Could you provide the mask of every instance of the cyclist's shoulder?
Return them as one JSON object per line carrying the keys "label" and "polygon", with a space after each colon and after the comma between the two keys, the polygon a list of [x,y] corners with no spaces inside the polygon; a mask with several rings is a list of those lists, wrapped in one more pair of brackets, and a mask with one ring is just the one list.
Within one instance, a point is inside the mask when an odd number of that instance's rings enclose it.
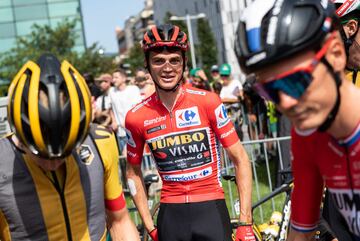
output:
{"label": "cyclist's shoulder", "polygon": [[220,98],[216,93],[209,91],[201,89],[196,88],[194,87],[190,87],[186,86],[185,90],[187,98],[191,100],[197,104],[197,105],[202,106],[200,105],[206,106],[213,103],[219,103],[221,102]]}
{"label": "cyclist's shoulder", "polygon": [[296,129],[298,128],[293,128],[291,132],[291,136],[293,145],[292,145],[294,149],[299,150],[307,150],[307,151],[316,149],[318,152],[321,148],[325,149],[324,145],[328,146],[328,142],[332,139],[330,135],[328,133],[324,132],[320,132],[316,129],[302,130]]}
{"label": "cyclist's shoulder", "polygon": [[102,149],[111,150],[114,146],[115,145],[116,147],[116,138],[114,132],[105,127],[101,125],[95,124],[91,124],[90,127],[89,135],[87,137],[84,142],[85,144],[91,140],[89,139],[93,139],[97,147]]}
{"label": "cyclist's shoulder", "polygon": [[11,137],[15,134],[13,133],[8,133],[0,138],[0,153],[4,153],[10,151],[14,151],[17,149],[11,148],[15,145],[14,144]]}
{"label": "cyclist's shoulder", "polygon": [[208,96],[211,92],[201,89],[187,85],[183,86],[183,87],[185,91],[188,95],[189,97],[193,97],[193,96],[202,98]]}
{"label": "cyclist's shoulder", "polygon": [[297,128],[292,128],[292,138],[301,139],[312,139],[323,138],[327,136],[329,135],[320,132],[315,129],[301,130]]}
{"label": "cyclist's shoulder", "polygon": [[158,106],[156,102],[158,97],[157,96],[155,92],[154,93],[137,104],[133,107],[127,112],[127,116],[133,116],[137,118],[144,116],[144,117],[150,112],[148,111],[154,110],[158,108]]}

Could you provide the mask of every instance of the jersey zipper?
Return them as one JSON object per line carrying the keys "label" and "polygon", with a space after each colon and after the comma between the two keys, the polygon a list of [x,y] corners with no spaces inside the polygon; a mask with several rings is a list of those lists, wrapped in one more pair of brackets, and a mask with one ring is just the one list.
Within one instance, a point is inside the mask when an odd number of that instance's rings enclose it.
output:
{"label": "jersey zipper", "polygon": [[170,121],[170,125],[171,131],[173,128],[173,122],[172,124],[173,120],[173,111],[168,109],[162,102],[161,103],[168,112],[169,113]]}
{"label": "jersey zipper", "polygon": [[[68,214],[67,209],[64,193],[60,186],[58,179],[55,172],[53,171],[51,171],[52,176],[54,181],[53,183],[55,188],[60,196],[63,211],[66,227],[68,241],[72,241],[72,239],[70,223]],[[65,184],[64,186],[63,190],[65,188]]]}

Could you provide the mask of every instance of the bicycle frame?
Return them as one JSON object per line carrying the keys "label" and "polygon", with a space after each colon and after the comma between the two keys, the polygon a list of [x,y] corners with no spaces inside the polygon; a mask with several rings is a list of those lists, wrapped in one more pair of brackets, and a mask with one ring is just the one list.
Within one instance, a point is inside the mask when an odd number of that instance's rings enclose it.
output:
{"label": "bicycle frame", "polygon": [[293,180],[290,180],[274,190],[274,191],[257,202],[252,206],[252,210],[253,210],[269,200],[274,197],[280,194],[285,192],[286,193],[286,197],[282,211],[282,215],[283,215],[280,225],[279,233],[277,239],[276,237],[276,241],[285,241],[287,238],[288,230],[290,222],[291,206],[291,193],[293,186]]}

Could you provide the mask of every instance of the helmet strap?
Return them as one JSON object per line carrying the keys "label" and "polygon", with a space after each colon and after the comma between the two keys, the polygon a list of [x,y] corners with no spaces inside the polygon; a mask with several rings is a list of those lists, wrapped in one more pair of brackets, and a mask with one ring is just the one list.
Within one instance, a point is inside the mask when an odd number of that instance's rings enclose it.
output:
{"label": "helmet strap", "polygon": [[335,82],[336,86],[336,93],[337,91],[336,99],[335,103],[332,109],[325,120],[320,126],[318,129],[318,131],[323,132],[325,132],[331,125],[334,121],[338,113],[341,101],[340,87],[342,83],[342,80],[339,72],[335,72],[333,68],[325,58],[323,57],[321,60],[322,63],[326,66],[328,70],[331,74]]}

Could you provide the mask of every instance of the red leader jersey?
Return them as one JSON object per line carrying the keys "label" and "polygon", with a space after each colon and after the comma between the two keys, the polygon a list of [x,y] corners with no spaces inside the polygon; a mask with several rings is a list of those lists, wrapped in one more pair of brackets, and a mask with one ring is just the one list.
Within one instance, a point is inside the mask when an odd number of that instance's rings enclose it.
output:
{"label": "red leader jersey", "polygon": [[315,230],[318,223],[324,183],[333,199],[335,205],[345,219],[351,232],[360,237],[360,217],[359,213],[360,209],[360,126],[359,124],[350,136],[342,140],[336,140],[327,133],[321,133],[316,131],[300,132],[293,129],[292,136],[293,167],[294,183],[294,190],[292,196],[292,226],[295,230],[305,232]]}
{"label": "red leader jersey", "polygon": [[194,88],[182,86],[180,90],[180,94],[172,110],[167,109],[155,93],[130,110],[127,114],[125,124],[127,135],[127,159],[130,164],[136,165],[141,164],[145,142],[148,146],[154,159],[163,182],[161,197],[161,203],[180,203],[197,202],[220,199],[224,199],[224,193],[221,185],[220,174],[220,151],[219,140],[225,149],[239,140],[233,125],[227,115],[226,110],[219,97],[214,93],[201,90]]}

